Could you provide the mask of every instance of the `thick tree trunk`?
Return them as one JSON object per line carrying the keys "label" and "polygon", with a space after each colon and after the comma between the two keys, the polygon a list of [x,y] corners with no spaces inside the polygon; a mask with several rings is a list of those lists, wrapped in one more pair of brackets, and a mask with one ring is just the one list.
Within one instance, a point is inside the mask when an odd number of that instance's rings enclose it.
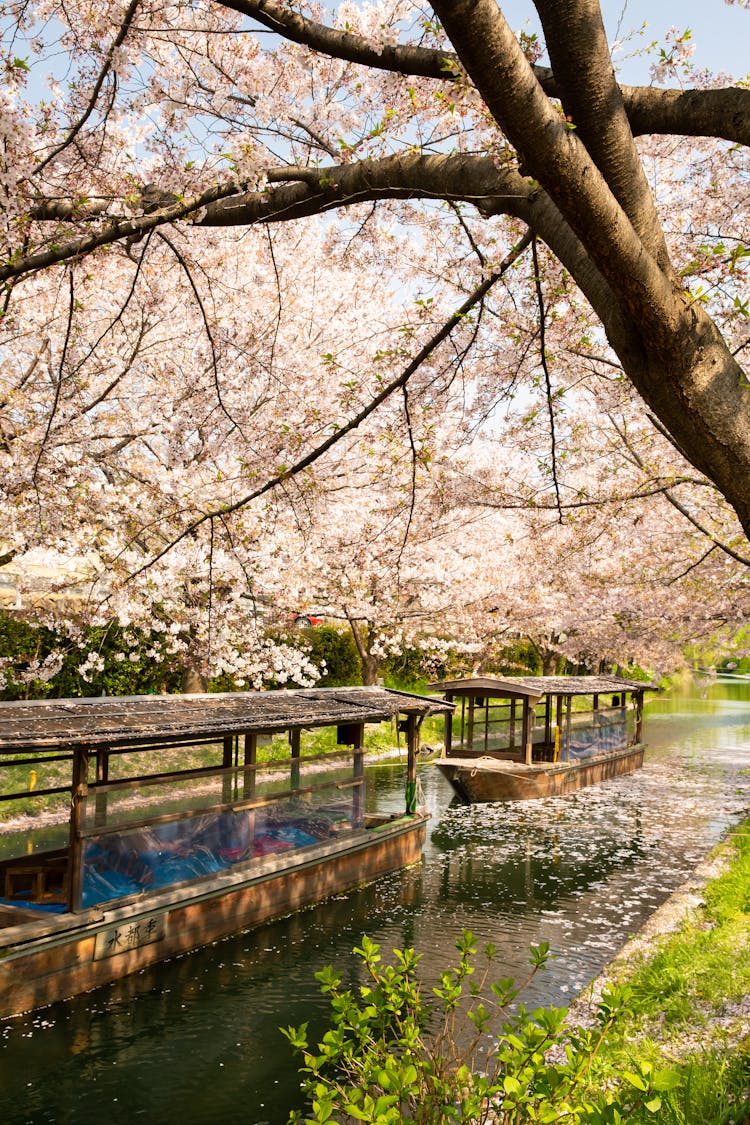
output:
{"label": "thick tree trunk", "polygon": [[730,352],[716,327],[699,307],[689,304],[690,296],[681,291],[675,296],[682,306],[682,314],[672,330],[663,332],[660,340],[649,341],[647,354],[643,362],[633,361],[632,356],[622,356],[624,369],[645,401],[671,436],[676,447],[683,456],[714,482],[734,509],[746,534],[750,538],[750,389],[745,374]]}
{"label": "thick tree trunk", "polygon": [[378,684],[381,660],[367,652],[362,660],[362,673],[363,685],[368,686],[374,686]]}
{"label": "thick tree trunk", "polygon": [[353,617],[346,613],[347,618],[361,663],[363,686],[375,686],[378,682],[381,660],[369,651],[370,629],[366,623]]}
{"label": "thick tree trunk", "polygon": [[[587,0],[574,5],[583,27],[588,26],[590,45],[601,56],[596,73],[596,105],[611,104],[612,114],[595,113],[575,88],[576,52],[570,41],[560,42],[553,52],[569,89],[563,90],[565,100],[581,119],[581,135],[561,117],[545,95],[517,41],[494,0],[435,1],[433,5],[465,67],[501,129],[520,154],[522,170],[536,179],[565,221],[559,235],[542,206],[537,225],[533,200],[529,200],[530,221],[571,273],[594,306],[625,371],[685,456],[714,482],[734,508],[746,533],[750,536],[750,418],[747,381],[716,326],[676,278],[664,257],[663,242],[655,227],[654,208],[641,171],[634,177],[636,157],[596,14]],[[556,5],[540,3],[544,16],[552,25],[560,17]],[[575,235],[579,248],[570,239],[565,224]],[[583,82],[583,93],[594,80],[589,76]]]}
{"label": "thick tree trunk", "polygon": [[208,687],[208,682],[206,677],[192,661],[183,668],[181,682],[181,692],[184,694],[202,693],[207,691]]}

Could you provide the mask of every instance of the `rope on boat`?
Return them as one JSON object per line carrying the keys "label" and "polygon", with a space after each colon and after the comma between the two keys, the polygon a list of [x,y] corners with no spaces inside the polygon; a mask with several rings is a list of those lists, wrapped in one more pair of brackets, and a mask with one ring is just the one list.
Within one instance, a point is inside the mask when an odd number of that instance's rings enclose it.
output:
{"label": "rope on boat", "polygon": [[[526,776],[520,771],[504,769],[493,769],[492,772],[504,776],[516,778],[531,783],[535,778]],[[490,756],[484,755],[477,759],[476,763],[470,773],[470,777],[474,777],[483,762],[488,762],[497,763],[498,760]]]}

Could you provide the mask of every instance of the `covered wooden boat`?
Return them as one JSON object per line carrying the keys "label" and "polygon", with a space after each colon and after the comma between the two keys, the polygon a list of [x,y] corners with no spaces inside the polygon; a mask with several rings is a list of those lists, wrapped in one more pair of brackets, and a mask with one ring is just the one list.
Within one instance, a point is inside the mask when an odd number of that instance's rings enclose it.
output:
{"label": "covered wooden boat", "polygon": [[429,686],[443,692],[447,702],[460,702],[459,712],[446,714],[444,751],[436,763],[462,799],[470,803],[529,799],[562,795],[635,770],[643,764],[644,746],[642,739],[643,699],[645,690],[655,690],[653,685],[611,676],[516,677],[512,679],[487,676],[440,682]]}
{"label": "covered wooden boat", "polygon": [[[318,901],[420,859],[427,819],[416,808],[416,767],[421,719],[447,707],[439,701],[380,688],[341,688],[291,691],[63,700],[0,704],[0,799],[23,831],[0,833],[0,1018],[37,1008],[111,981],[149,965]],[[405,812],[395,815],[365,814],[365,724],[398,718],[408,748]],[[284,760],[258,764],[257,744],[286,732],[288,752]],[[312,752],[312,730],[333,726],[332,751]],[[64,799],[71,813],[64,823],[43,811],[46,802]]]}

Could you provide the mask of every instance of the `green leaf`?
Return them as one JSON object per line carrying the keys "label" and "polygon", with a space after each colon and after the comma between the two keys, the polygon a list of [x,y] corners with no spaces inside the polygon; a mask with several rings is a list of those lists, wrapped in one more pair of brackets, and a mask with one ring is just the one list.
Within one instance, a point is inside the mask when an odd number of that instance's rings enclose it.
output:
{"label": "green leaf", "polygon": [[417,1068],[412,1064],[408,1064],[405,1068],[402,1076],[403,1082],[403,1086],[409,1086],[414,1085],[417,1081]]}
{"label": "green leaf", "polygon": [[624,1071],[623,1076],[632,1086],[644,1092],[647,1090],[647,1083],[642,1076],[628,1071]]}

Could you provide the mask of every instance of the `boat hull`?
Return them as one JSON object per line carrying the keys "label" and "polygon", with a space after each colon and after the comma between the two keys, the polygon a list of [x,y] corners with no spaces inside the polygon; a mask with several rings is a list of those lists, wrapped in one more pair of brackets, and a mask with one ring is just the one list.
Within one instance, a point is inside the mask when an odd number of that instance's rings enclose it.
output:
{"label": "boat hull", "polygon": [[462,799],[468,803],[526,800],[565,795],[594,784],[632,772],[642,766],[645,747],[641,743],[617,752],[577,761],[558,763],[538,763],[527,766],[486,758],[478,759],[443,758],[435,763]]}
{"label": "boat hull", "polygon": [[358,886],[385,873],[420,861],[428,818],[414,815],[345,838],[304,849],[295,857],[268,857],[241,871],[226,872],[106,909],[95,907],[77,914],[51,916],[0,931],[0,1019],[45,1006],[111,982],[171,956],[187,952]]}

